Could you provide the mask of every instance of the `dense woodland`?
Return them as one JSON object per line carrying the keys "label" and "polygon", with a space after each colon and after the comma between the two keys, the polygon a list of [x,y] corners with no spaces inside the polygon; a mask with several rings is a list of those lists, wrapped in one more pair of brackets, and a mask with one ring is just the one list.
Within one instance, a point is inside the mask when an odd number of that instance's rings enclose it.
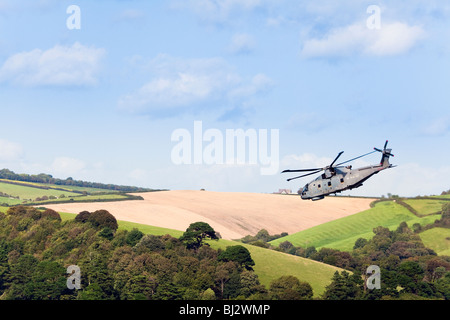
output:
{"label": "dense woodland", "polygon": [[[274,281],[268,289],[262,286],[252,268],[254,263],[247,249],[239,245],[229,247],[225,250],[214,250],[204,243],[204,239],[213,239],[217,237],[211,227],[205,223],[193,223],[180,239],[169,236],[145,235],[137,229],[130,231],[118,230],[115,218],[105,210],[90,212],[84,211],[78,214],[74,220],[62,222],[58,213],[50,209],[43,211],[30,207],[19,206],[10,208],[6,214],[0,213],[0,299],[9,300],[63,300],[144,299],[161,300],[184,299],[308,299],[312,298],[313,293],[310,285],[293,277],[282,277]],[[66,271],[69,265],[77,265],[81,272],[81,290],[70,290],[67,286],[68,275]]]}

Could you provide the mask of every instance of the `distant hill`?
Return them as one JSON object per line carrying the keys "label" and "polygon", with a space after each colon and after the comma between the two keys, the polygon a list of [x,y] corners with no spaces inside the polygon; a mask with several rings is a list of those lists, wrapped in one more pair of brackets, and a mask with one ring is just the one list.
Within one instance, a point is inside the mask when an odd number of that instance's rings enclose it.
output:
{"label": "distant hill", "polygon": [[143,192],[160,191],[160,189],[153,189],[130,186],[126,186],[111,184],[106,184],[79,180],[75,180],[70,177],[65,180],[54,178],[50,175],[46,174],[31,175],[27,174],[17,174],[7,168],[0,170],[0,206],[6,207],[17,205],[43,205],[59,203],[86,202],[104,202],[126,200],[142,200],[141,196],[128,194],[129,192],[138,193]]}
{"label": "distant hill", "polygon": [[75,180],[71,177],[64,179],[55,178],[51,175],[43,173],[35,175],[25,174],[17,174],[12,171],[8,169],[2,169],[0,172],[0,179],[12,180],[13,181],[30,182],[48,184],[52,184],[58,186],[72,186],[87,188],[92,188],[110,190],[125,192],[143,192],[154,191],[155,189],[137,187],[135,186],[127,186],[112,184],[107,184],[95,182],[91,182],[80,180]]}

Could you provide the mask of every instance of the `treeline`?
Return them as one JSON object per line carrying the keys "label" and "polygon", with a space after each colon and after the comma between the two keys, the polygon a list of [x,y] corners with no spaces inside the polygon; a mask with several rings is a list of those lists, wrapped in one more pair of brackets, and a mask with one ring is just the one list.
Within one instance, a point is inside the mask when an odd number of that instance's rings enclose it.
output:
{"label": "treeline", "polygon": [[266,229],[262,229],[254,236],[248,235],[240,239],[239,241],[257,246],[268,248],[270,246],[268,242],[287,236],[288,234],[287,232],[283,232],[280,234],[270,235],[268,231]]}
{"label": "treeline", "polygon": [[[252,268],[254,263],[248,250],[240,245],[228,247],[224,250],[215,250],[205,244],[205,239],[215,239],[217,236],[212,228],[204,223],[193,223],[179,239],[168,235],[163,236],[147,235],[136,229],[130,231],[118,229],[117,221],[107,210],[99,210],[94,212],[82,211],[74,219],[62,222],[58,213],[50,209],[42,211],[32,207],[17,206],[9,208],[6,214],[0,212],[0,300],[133,300],[140,299],[163,300],[187,299],[191,300],[232,299],[312,299],[313,293],[310,285],[290,276],[282,277],[273,281],[269,288],[262,286]],[[69,288],[67,268],[74,265],[80,269],[79,290]]]}
{"label": "treeline", "polygon": [[95,182],[89,182],[81,180],[75,180],[71,177],[64,179],[55,178],[51,175],[42,173],[37,175],[21,174],[17,174],[12,171],[8,169],[2,169],[0,172],[0,179],[6,179],[16,181],[31,182],[38,183],[53,184],[63,186],[73,186],[89,188],[97,188],[102,189],[119,191],[126,192],[142,192],[155,191],[155,189],[144,188],[132,186],[126,186],[111,184],[107,184]]}

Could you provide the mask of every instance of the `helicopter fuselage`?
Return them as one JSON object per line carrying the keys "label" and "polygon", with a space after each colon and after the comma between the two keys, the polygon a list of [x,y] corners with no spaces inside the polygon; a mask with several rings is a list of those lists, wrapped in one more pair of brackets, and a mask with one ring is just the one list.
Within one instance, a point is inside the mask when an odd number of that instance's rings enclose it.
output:
{"label": "helicopter fuselage", "polygon": [[333,171],[326,171],[314,180],[306,184],[302,189],[298,190],[298,194],[305,200],[321,200],[326,196],[332,194],[339,193],[345,190],[350,190],[362,186],[363,182],[365,181],[375,174],[385,169],[393,167],[389,164],[381,164],[353,169],[351,166],[339,167],[333,168]]}

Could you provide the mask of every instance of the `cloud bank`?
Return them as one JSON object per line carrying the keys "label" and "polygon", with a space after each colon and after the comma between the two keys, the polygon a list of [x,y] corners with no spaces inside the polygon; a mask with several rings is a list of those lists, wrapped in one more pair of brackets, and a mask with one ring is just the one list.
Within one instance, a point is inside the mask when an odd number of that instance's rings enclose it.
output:
{"label": "cloud bank", "polygon": [[56,45],[52,48],[46,50],[36,49],[25,52],[17,53],[9,57],[4,63],[0,69],[0,81],[12,83],[16,85],[31,87],[44,86],[91,86],[97,84],[100,62],[105,53],[105,50],[92,47],[87,47],[77,42],[70,46],[66,46]]}
{"label": "cloud bank", "polygon": [[307,39],[304,43],[301,53],[302,57],[306,58],[327,57],[343,57],[352,55],[383,56],[397,55],[405,53],[412,49],[425,35],[425,31],[419,26],[410,26],[404,23],[397,22],[391,23],[383,23],[380,29],[370,29],[363,23],[356,23],[345,27],[335,28],[322,38],[317,38]]}

